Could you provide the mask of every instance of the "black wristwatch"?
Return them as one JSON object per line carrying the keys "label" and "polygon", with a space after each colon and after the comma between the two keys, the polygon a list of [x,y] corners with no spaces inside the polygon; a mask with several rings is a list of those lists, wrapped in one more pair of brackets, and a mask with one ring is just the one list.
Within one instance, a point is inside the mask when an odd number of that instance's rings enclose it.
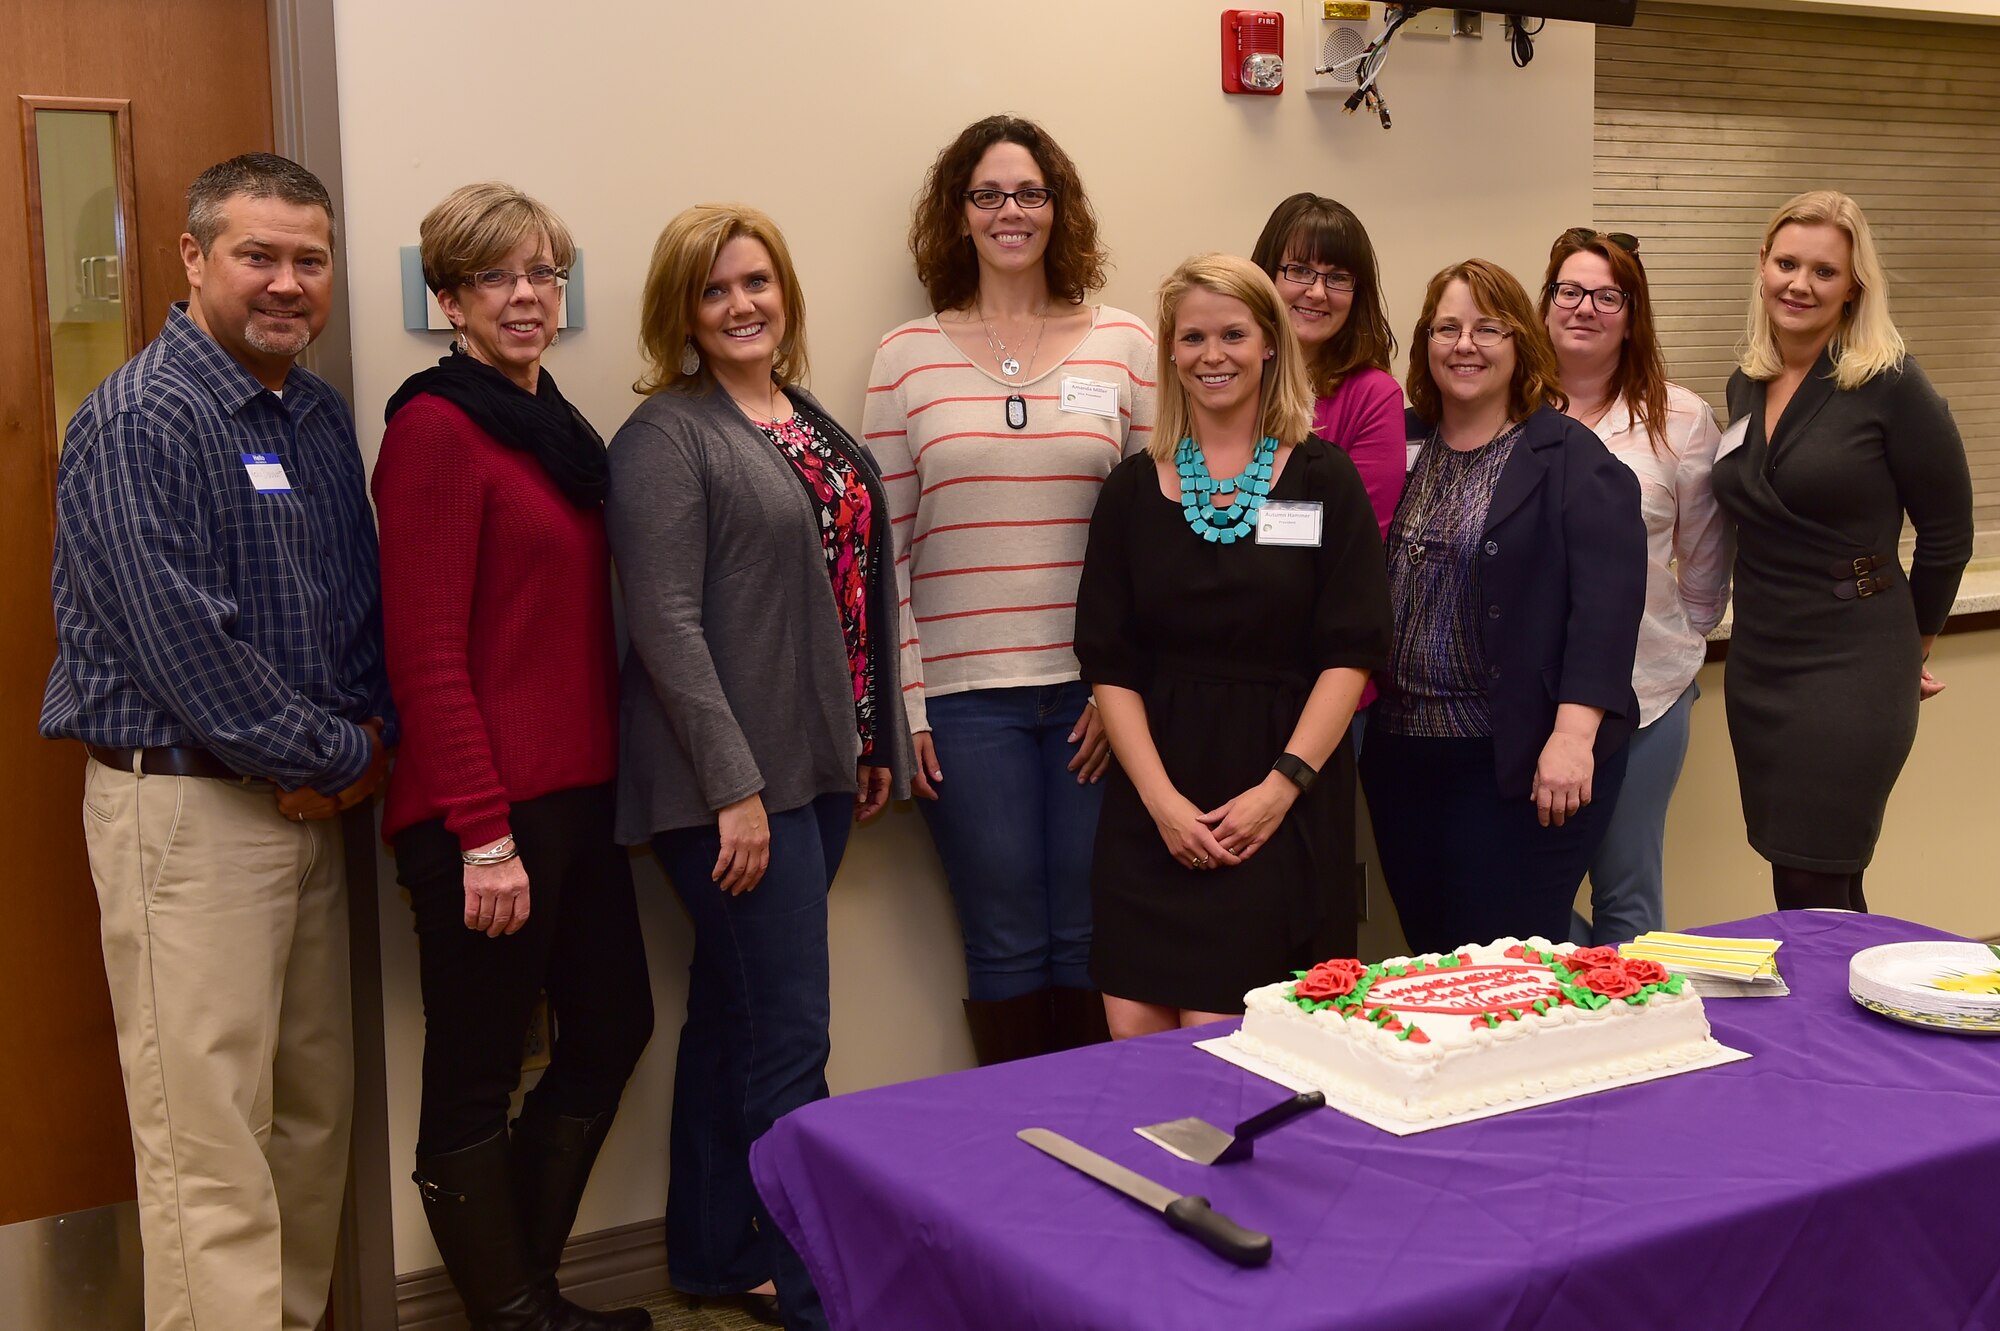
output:
{"label": "black wristwatch", "polygon": [[1292,753],[1284,751],[1274,763],[1272,769],[1286,777],[1297,786],[1298,790],[1302,793],[1308,790],[1318,774],[1314,768]]}

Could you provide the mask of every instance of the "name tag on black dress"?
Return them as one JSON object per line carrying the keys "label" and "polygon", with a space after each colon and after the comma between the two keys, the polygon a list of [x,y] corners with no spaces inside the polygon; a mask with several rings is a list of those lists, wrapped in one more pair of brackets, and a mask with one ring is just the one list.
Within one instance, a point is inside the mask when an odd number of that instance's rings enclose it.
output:
{"label": "name tag on black dress", "polygon": [[1323,508],[1321,501],[1280,501],[1268,500],[1260,507],[1255,535],[1256,544],[1271,546],[1320,547],[1322,538]]}

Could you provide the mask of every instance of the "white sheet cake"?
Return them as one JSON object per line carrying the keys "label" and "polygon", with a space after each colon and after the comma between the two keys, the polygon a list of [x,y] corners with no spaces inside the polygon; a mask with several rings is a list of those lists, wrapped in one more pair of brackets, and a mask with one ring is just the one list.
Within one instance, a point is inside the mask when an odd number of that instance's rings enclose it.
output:
{"label": "white sheet cake", "polygon": [[1246,1019],[1231,1039],[1246,1051],[1314,1085],[1335,1102],[1345,1101],[1386,1117],[1418,1122],[1705,1059],[1717,1050],[1699,995],[1680,977],[1651,962],[1621,959],[1614,950],[1510,939],[1366,966],[1356,960],[1338,959],[1246,994]]}

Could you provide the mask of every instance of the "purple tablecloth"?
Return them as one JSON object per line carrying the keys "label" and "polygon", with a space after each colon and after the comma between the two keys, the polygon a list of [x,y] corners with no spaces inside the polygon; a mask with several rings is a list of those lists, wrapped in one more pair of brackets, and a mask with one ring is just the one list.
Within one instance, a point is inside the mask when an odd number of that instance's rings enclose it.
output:
{"label": "purple tablecloth", "polygon": [[[1875,943],[1950,936],[1889,917],[1792,912],[1712,927],[1715,934],[1779,937],[1791,997],[1710,1002],[1715,1034],[1750,1060],[1399,1139],[1332,1111],[1313,1114],[1259,1142],[1253,1162],[1208,1169],[1179,1160],[1133,1134],[1132,1126],[1190,1114],[1227,1126],[1283,1097],[1279,1088],[1187,1045],[1229,1027],[1179,1032],[838,1097],[788,1115],[752,1151],[753,1171],[770,1211],[813,1271],[836,1331],[1085,1331],[1256,1328],[1260,1331],[1444,1331],[1882,1327],[1898,1331],[2000,1326],[2000,1040],[1911,1030],[1862,1010],[1846,996],[1848,957]],[[1045,1125],[1274,1237],[1274,1258],[1264,1269],[1240,1270],[1170,1229],[1154,1214],[1015,1140],[1018,1128]]]}

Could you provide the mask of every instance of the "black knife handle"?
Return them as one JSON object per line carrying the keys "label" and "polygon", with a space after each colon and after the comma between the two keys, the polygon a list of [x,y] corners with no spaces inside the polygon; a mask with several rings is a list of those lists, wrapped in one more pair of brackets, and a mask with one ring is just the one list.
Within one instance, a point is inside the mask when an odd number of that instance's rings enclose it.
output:
{"label": "black knife handle", "polygon": [[1320,1091],[1314,1090],[1301,1093],[1245,1120],[1238,1125],[1234,1135],[1237,1140],[1257,1137],[1310,1110],[1323,1107],[1325,1103],[1324,1095]]}
{"label": "black knife handle", "polygon": [[1244,1228],[1226,1216],[1212,1209],[1206,1198],[1196,1195],[1183,1195],[1168,1205],[1164,1213],[1170,1227],[1195,1238],[1211,1250],[1238,1265],[1247,1267],[1260,1266],[1268,1262],[1272,1252],[1272,1240],[1268,1235]]}

